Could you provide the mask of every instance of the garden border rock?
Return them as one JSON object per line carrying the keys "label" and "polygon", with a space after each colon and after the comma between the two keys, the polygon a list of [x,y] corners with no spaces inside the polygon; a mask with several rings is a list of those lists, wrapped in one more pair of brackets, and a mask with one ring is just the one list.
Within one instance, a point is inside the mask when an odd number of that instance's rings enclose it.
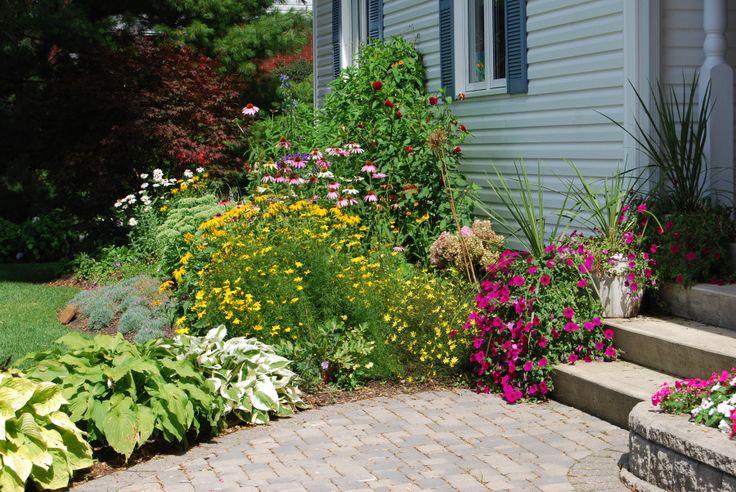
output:
{"label": "garden border rock", "polygon": [[669,490],[736,491],[736,442],[732,441],[724,434],[716,429],[693,424],[689,422],[687,417],[665,414],[654,408],[649,402],[645,401],[636,405],[629,415],[629,448],[628,465],[621,470],[621,479],[628,486],[638,491]]}

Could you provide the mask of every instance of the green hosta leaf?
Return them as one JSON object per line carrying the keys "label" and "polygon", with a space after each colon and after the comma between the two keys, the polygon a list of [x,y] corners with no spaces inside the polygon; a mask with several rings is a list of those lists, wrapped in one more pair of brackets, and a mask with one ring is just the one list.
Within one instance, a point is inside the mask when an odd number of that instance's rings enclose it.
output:
{"label": "green hosta leaf", "polygon": [[71,477],[71,472],[64,453],[59,449],[51,449],[50,453],[52,457],[52,463],[47,470],[40,468],[34,468],[33,473],[32,480],[37,484],[43,488],[52,490],[65,487],[68,483]]}
{"label": "green hosta leaf", "polygon": [[155,416],[153,411],[148,407],[140,406],[136,408],[138,431],[137,441],[140,446],[146,443],[153,433],[155,429]]}
{"label": "green hosta leaf", "polygon": [[3,453],[3,467],[11,470],[24,482],[27,480],[31,472],[33,465],[27,454],[22,451],[23,447],[13,451],[7,450]]}
{"label": "green hosta leaf", "polygon": [[139,431],[136,412],[131,407],[133,401],[129,401],[125,404],[120,404],[110,409],[109,413],[105,417],[102,428],[108,443],[115,451],[129,458],[138,443]]}
{"label": "green hosta leaf", "polygon": [[0,490],[10,492],[25,492],[25,485],[24,481],[8,467],[2,467],[0,470]]}

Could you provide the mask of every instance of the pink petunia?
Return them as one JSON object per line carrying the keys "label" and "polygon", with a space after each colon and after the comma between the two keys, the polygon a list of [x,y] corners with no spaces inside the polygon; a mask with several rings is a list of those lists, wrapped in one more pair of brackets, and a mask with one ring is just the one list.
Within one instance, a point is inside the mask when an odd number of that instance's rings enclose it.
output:
{"label": "pink petunia", "polygon": [[569,307],[567,307],[563,309],[563,313],[564,317],[568,319],[572,319],[574,317],[575,313],[574,309]]}
{"label": "pink petunia", "polygon": [[609,340],[613,338],[614,334],[613,330],[609,329],[606,329],[604,332],[604,338],[609,339]]}

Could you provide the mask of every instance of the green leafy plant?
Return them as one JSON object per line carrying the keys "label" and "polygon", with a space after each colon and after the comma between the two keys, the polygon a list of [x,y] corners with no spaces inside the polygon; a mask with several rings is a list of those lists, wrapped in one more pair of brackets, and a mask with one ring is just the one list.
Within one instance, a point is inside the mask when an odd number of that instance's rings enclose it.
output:
{"label": "green leafy plant", "polygon": [[170,304],[167,294],[159,290],[159,283],[156,279],[143,275],[126,279],[117,283],[80,292],[70,302],[77,305],[83,318],[85,318],[90,328],[97,331],[110,327],[117,318],[116,329],[122,334],[134,333],[136,342],[141,343],[153,338],[163,336],[171,324]]}
{"label": "green leafy plant", "polygon": [[655,213],[662,218],[663,226],[647,229],[647,241],[657,244],[656,260],[658,274],[663,280],[687,286],[699,282],[724,283],[735,273],[731,271],[729,260],[728,243],[736,238],[736,224],[733,219],[733,209],[706,201],[698,211],[678,212],[659,203],[654,204]]}
{"label": "green leafy plant", "polygon": [[66,403],[61,387],[53,383],[33,381],[18,373],[0,372],[0,464],[0,489],[9,492],[21,492],[26,490],[26,484],[31,483],[39,489],[59,489],[66,486],[75,471],[92,466],[92,450],[84,438],[84,434],[70,419],[68,415],[60,410]]}
{"label": "green leafy plant", "polygon": [[[544,254],[545,247],[550,241],[558,238],[562,232],[561,227],[563,217],[572,217],[567,207],[569,194],[566,194],[561,208],[558,212],[556,221],[552,226],[551,230],[547,218],[549,210],[545,210],[544,197],[546,190],[542,183],[542,173],[539,164],[537,168],[537,176],[536,191],[532,186],[525,164],[514,162],[515,176],[510,178],[502,173],[499,169],[495,167],[495,180],[488,178],[488,183],[493,193],[500,199],[504,209],[510,214],[512,221],[495,210],[480,205],[480,208],[507,231],[525,248],[536,258],[541,258]],[[513,188],[508,182],[514,183]]]}
{"label": "green leafy plant", "polygon": [[14,259],[16,254],[20,251],[20,227],[14,223],[0,217],[0,261],[8,261]]}
{"label": "green leafy plant", "polygon": [[20,226],[20,237],[23,257],[38,261],[57,260],[61,258],[68,258],[80,246],[80,236],[77,227],[77,218],[60,209],[55,209],[47,213],[34,217]]}
{"label": "green leafy plant", "polygon": [[375,346],[375,341],[370,340],[368,336],[369,329],[367,325],[361,324],[354,328],[346,327],[344,323],[336,319],[332,319],[314,327],[313,332],[309,333],[296,344],[286,341],[282,342],[277,349],[297,361],[296,368],[307,383],[313,387],[318,380],[323,384],[334,384],[340,388],[353,389],[362,386],[368,377],[374,364],[368,359]]}
{"label": "green leafy plant", "polygon": [[28,378],[56,383],[62,388],[62,395],[68,402],[63,408],[74,422],[87,431],[90,441],[109,445],[114,451],[128,457],[151,438],[171,443],[187,443],[190,435],[197,435],[203,431],[218,431],[223,424],[223,401],[213,396],[213,384],[206,381],[189,360],[178,360],[167,351],[152,345],[137,346],[126,341],[119,335],[114,337],[99,335],[91,339],[77,332],[72,332],[58,339],[56,347],[48,351],[31,354],[23,361],[32,365],[28,372]]}
{"label": "green leafy plant", "polygon": [[293,415],[297,410],[307,407],[300,398],[301,393],[295,383],[295,374],[288,368],[290,361],[276,354],[272,347],[257,340],[243,337],[236,337],[226,340],[227,332],[225,325],[210,330],[204,337],[181,335],[172,340],[161,341],[157,346],[169,349],[178,359],[191,359],[195,365],[214,386],[215,392],[224,402],[225,415],[231,414],[244,422],[251,424],[266,424],[271,413],[279,417],[287,417]]}
{"label": "green leafy plant", "polygon": [[156,268],[151,258],[143,255],[128,245],[111,245],[102,247],[98,254],[80,253],[70,262],[69,267],[74,273],[76,279],[80,281],[88,281],[94,284],[102,285],[128,278],[145,273],[154,273]]}
{"label": "green leafy plant", "polygon": [[636,119],[636,131],[629,130],[621,123],[608,116],[607,118],[634,139],[651,164],[659,172],[656,196],[670,200],[677,211],[694,211],[700,207],[706,195],[707,171],[705,159],[705,146],[707,135],[707,123],[713,107],[710,98],[711,89],[710,84],[706,87],[702,104],[697,100],[699,77],[696,71],[689,84],[683,79],[681,96],[678,96],[674,87],[668,88],[659,82],[651,90],[653,108],[647,106],[639,92],[632,87],[644,113],[643,120]]}

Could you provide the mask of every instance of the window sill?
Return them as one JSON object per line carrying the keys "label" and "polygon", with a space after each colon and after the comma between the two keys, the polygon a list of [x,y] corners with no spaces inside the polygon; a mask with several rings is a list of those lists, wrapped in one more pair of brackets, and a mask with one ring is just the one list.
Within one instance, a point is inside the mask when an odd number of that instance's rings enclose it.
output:
{"label": "window sill", "polygon": [[[478,90],[478,89],[466,91],[458,91],[458,94],[463,93],[465,99],[470,99],[489,96],[493,96],[498,95],[507,94],[507,89],[505,85],[504,86],[496,87],[489,89],[484,89]],[[458,100],[457,96],[455,99]]]}

